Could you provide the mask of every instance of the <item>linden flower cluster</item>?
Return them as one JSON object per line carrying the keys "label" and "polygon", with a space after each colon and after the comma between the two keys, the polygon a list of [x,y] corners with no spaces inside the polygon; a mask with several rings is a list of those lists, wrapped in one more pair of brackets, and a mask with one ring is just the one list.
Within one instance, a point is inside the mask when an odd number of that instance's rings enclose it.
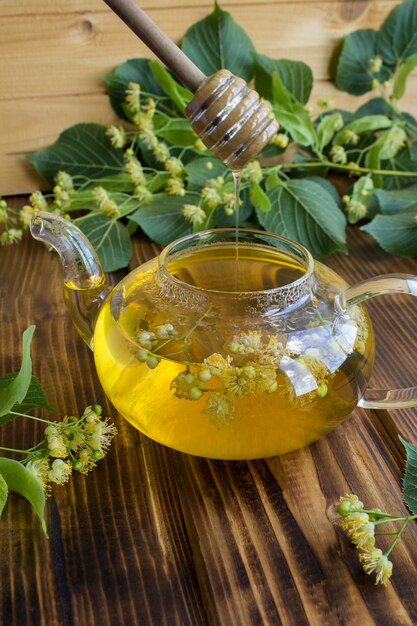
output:
{"label": "linden flower cluster", "polygon": [[86,408],[82,417],[68,416],[61,422],[50,422],[44,431],[45,437],[43,441],[30,451],[25,461],[26,469],[38,479],[45,491],[49,492],[49,482],[63,484],[68,481],[73,470],[86,474],[96,465],[97,461],[104,457],[116,432],[115,426],[106,419],[101,418],[102,409],[98,404]]}
{"label": "linden flower cluster", "polygon": [[[380,584],[386,586],[388,581],[392,574],[393,567],[392,563],[388,558],[409,521],[416,518],[416,515],[400,517],[383,512],[379,508],[365,510],[364,505],[354,493],[340,498],[337,509],[341,519],[337,522],[360,552],[359,557],[363,570],[368,574],[375,573],[376,577],[375,584]],[[375,546],[375,535],[396,536],[384,554],[381,549]],[[394,521],[402,521],[402,526],[398,532],[379,532],[380,525]]]}
{"label": "linden flower cluster", "polygon": [[5,246],[11,245],[21,240],[23,233],[23,229],[19,219],[19,211],[9,206],[5,200],[0,197],[0,224],[3,228],[0,234],[0,245]]}
{"label": "linden flower cluster", "polygon": [[[215,352],[204,359],[202,363],[192,363],[188,353],[187,343],[193,329],[182,336],[172,323],[167,323],[150,328],[139,329],[136,334],[136,341],[141,345],[135,356],[138,361],[147,365],[148,369],[155,369],[161,361],[163,348],[175,349],[172,353],[164,351],[165,356],[183,353],[188,361],[184,369],[171,381],[170,388],[177,398],[197,401],[205,397],[205,405],[202,411],[213,421],[223,423],[235,416],[236,402],[243,398],[256,396],[264,393],[272,394],[280,389],[281,395],[289,395],[294,402],[300,401],[291,390],[291,383],[283,375],[280,385],[277,377],[281,375],[279,367],[282,358],[287,352],[278,335],[267,335],[258,330],[252,330],[235,334],[225,345],[226,356]],[[314,397],[323,398],[327,395],[329,373],[325,364],[313,356],[306,354],[295,359],[306,368],[318,383],[316,389],[302,396],[304,401],[311,401]]]}
{"label": "linden flower cluster", "polygon": [[32,216],[38,211],[44,211],[57,214],[67,219],[70,217],[67,212],[70,207],[72,197],[75,192],[74,182],[72,177],[65,171],[59,171],[54,178],[54,182],[53,193],[46,196],[40,191],[36,191],[31,194],[29,198],[29,204],[22,207],[19,213],[19,218],[23,229],[29,228]]}
{"label": "linden flower cluster", "polygon": [[0,234],[0,245],[7,246],[21,241],[24,231],[29,227],[32,217],[36,211],[44,211],[56,213],[68,218],[66,211],[71,201],[71,197],[74,193],[74,184],[71,176],[65,172],[59,171],[54,179],[53,194],[49,194],[53,201],[49,203],[47,199],[40,191],[36,191],[31,194],[29,198],[29,204],[23,206],[20,210],[9,206],[5,200],[0,197],[0,228],[2,225],[2,231]]}

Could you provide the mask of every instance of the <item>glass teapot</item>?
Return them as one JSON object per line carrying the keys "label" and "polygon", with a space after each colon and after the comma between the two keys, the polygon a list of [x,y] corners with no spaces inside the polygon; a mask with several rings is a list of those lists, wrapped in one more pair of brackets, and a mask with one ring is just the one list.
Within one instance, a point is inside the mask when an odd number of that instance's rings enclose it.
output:
{"label": "glass teapot", "polygon": [[417,405],[417,387],[399,390],[367,390],[374,358],[373,335],[369,317],[360,303],[379,294],[406,293],[417,296],[417,277],[405,275],[378,276],[351,287],[325,265],[314,261],[306,248],[283,237],[255,230],[216,229],[186,236],[168,245],[159,256],[133,271],[112,289],[108,286],[96,254],[83,233],[71,223],[55,215],[40,212],[32,218],[31,235],[58,250],[64,267],[65,299],[74,324],[94,353],[96,368],[105,393],[122,416],[152,439],[183,452],[219,459],[252,459],[282,454],[307,445],[326,434],[358,405],[369,408],[395,408]]}

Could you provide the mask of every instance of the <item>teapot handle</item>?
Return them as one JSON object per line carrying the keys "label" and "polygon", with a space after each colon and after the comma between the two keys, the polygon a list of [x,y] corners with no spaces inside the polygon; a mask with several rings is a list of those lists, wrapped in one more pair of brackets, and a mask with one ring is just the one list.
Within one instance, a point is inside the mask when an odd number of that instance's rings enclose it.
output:
{"label": "teapot handle", "polygon": [[[348,288],[336,297],[335,306],[342,315],[349,306],[359,304],[369,299],[380,295],[405,293],[417,297],[417,277],[405,274],[389,274],[368,279]],[[417,406],[417,386],[407,388],[389,390],[387,389],[367,389],[362,399],[358,402],[358,406],[365,408],[376,409],[396,409]]]}

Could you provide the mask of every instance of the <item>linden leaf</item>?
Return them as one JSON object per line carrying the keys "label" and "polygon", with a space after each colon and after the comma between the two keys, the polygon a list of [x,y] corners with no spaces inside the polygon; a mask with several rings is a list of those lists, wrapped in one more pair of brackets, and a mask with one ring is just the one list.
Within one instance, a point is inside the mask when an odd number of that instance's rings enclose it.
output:
{"label": "linden leaf", "polygon": [[391,254],[403,257],[417,257],[417,225],[415,219],[417,212],[417,204],[410,206],[399,213],[393,214],[379,214],[368,224],[362,227],[361,229],[371,234],[374,238],[384,250]]}
{"label": "linden leaf", "polygon": [[346,220],[344,215],[336,203],[333,197],[324,187],[309,179],[305,178],[298,180],[292,180],[268,190],[267,194],[270,200],[272,209],[265,213],[257,209],[257,216],[260,223],[266,230],[281,235],[298,242],[307,247],[315,258],[323,257],[338,250],[346,251],[346,238],[345,234]]}
{"label": "linden leaf", "polygon": [[8,487],[6,482],[1,474],[0,475],[0,517],[1,517],[4,507],[7,501],[9,490],[8,492]]}
{"label": "linden leaf", "polygon": [[306,104],[310,96],[313,84],[313,76],[310,67],[303,62],[284,59],[275,60],[261,54],[255,54],[254,59],[255,89],[262,97],[272,101],[273,94],[272,83],[272,76],[275,71],[278,74],[284,86],[292,95],[297,100],[302,104]]}
{"label": "linden leaf", "polygon": [[387,18],[378,33],[377,48],[385,64],[393,68],[400,62],[400,63],[417,53],[417,3],[413,0],[406,0],[395,7]]}
{"label": "linden leaf", "polygon": [[223,68],[229,69],[234,74],[241,77],[248,82],[252,77],[252,56],[255,51],[253,44],[243,28],[236,23],[230,13],[223,11],[216,2],[213,12],[206,17],[189,28],[182,41],[181,47],[184,52],[205,74],[210,75]]}
{"label": "linden leaf", "polygon": [[45,494],[40,481],[19,462],[15,460],[9,459],[4,457],[0,457],[0,473],[7,486],[10,491],[14,491],[25,497],[31,503],[41,522],[42,528],[46,536],[48,536],[44,516],[45,498]]}
{"label": "linden leaf", "polygon": [[275,115],[282,127],[286,129],[294,140],[304,146],[313,146],[316,142],[316,135],[314,127],[308,112],[301,103],[296,100],[286,88],[277,72],[274,72],[272,76],[272,108]]}
{"label": "linden leaf", "polygon": [[124,159],[122,150],[112,146],[109,138],[106,134],[106,127],[96,123],[79,123],[64,130],[53,144],[37,151],[27,157],[35,167],[38,172],[52,182],[59,169],[65,171],[72,176],[83,176],[91,179],[95,179],[120,173],[123,168]]}
{"label": "linden leaf", "polygon": [[345,36],[341,53],[338,62],[336,76],[336,86],[340,89],[354,95],[361,95],[372,90],[375,79],[382,83],[390,78],[391,74],[390,69],[382,65],[378,72],[372,72],[371,61],[377,57],[377,48],[378,34],[375,30],[369,29],[361,29],[349,34]]}
{"label": "linden leaf", "polygon": [[32,372],[32,364],[30,354],[30,346],[33,334],[35,330],[35,326],[33,325],[24,331],[22,339],[22,353],[23,355],[21,368],[12,381],[0,390],[0,417],[6,415],[16,403],[22,403],[25,398],[31,382]]}
{"label": "linden leaf", "polygon": [[406,451],[406,465],[403,480],[403,498],[406,505],[413,514],[417,514],[417,446],[414,445],[408,442],[400,436],[398,436]]}
{"label": "linden leaf", "polygon": [[99,214],[96,212],[92,212],[86,215],[76,219],[75,222],[88,238],[93,246],[105,271],[110,272],[127,266],[130,260],[132,253],[131,240],[128,232],[125,226],[120,221],[111,219],[103,214]]}
{"label": "linden leaf", "polygon": [[[39,381],[35,376],[31,376],[31,381],[24,400],[20,403],[13,404],[13,411],[20,413],[26,413],[30,410],[36,408],[41,408],[55,412],[55,410],[49,404],[45,394]],[[13,372],[0,377],[0,390],[8,386],[17,376],[18,372]],[[9,413],[0,417],[0,425],[4,424],[16,418],[16,415]]]}
{"label": "linden leaf", "polygon": [[376,189],[372,197],[368,206],[368,214],[372,217],[377,213],[381,213],[387,215],[397,214],[410,206],[417,203],[417,183],[407,188],[398,190],[394,190]]}
{"label": "linden leaf", "polygon": [[166,194],[160,194],[151,202],[145,205],[129,216],[129,219],[137,223],[145,233],[149,237],[154,241],[164,246],[177,238],[192,232],[192,226],[181,213],[182,209],[185,204],[195,204],[195,196],[191,195],[179,196],[174,196]]}

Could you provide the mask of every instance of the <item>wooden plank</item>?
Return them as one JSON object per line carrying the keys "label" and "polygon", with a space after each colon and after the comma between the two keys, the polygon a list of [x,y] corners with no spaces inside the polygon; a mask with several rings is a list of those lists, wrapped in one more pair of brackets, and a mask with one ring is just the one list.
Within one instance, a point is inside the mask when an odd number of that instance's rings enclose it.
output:
{"label": "wooden plank", "polygon": [[[84,14],[72,13],[47,15],[41,20],[25,15],[3,19],[0,23],[0,61],[3,88],[0,99],[57,95],[68,95],[97,92],[101,88],[103,78],[115,65],[132,56],[150,56],[147,48],[113,14],[106,12]],[[329,64],[336,44],[347,31],[363,27],[377,27],[382,21],[387,12],[384,4],[378,4],[372,12],[367,11],[351,25],[341,16],[339,3],[313,2],[305,5],[300,3],[276,4],[268,5],[268,20],[257,5],[240,7],[235,14],[236,19],[251,37],[256,48],[261,52],[276,58],[289,58],[308,61],[317,80],[329,79]],[[187,27],[207,14],[204,8],[191,6],[174,13],[167,11],[150,12],[151,16],[158,17],[160,26],[177,42],[184,34]]]}
{"label": "wooden plank", "polygon": [[[36,15],[75,12],[98,12],[103,11],[103,4],[101,0],[71,0],[67,3],[63,0],[25,0],[17,3],[13,0],[3,0],[1,7],[1,15],[7,16],[16,15]],[[210,12],[214,6],[211,0],[199,0],[195,2],[191,0],[178,0],[174,3],[170,0],[141,0],[140,5],[145,11],[150,12],[154,9],[177,11],[181,11],[186,7],[195,6],[204,7],[206,12]],[[341,10],[346,15],[357,16],[372,4],[381,4],[381,2],[372,2],[368,0],[341,0]],[[234,12],[244,5],[254,5],[253,0],[226,0],[221,3],[222,10]],[[279,3],[284,4],[289,0],[256,0],[255,4],[262,10],[262,6]],[[384,0],[383,5],[394,7],[402,0]],[[293,0],[293,4],[301,4],[306,5],[316,0]],[[328,4],[335,4],[333,0],[326,0]]]}
{"label": "wooden plank", "polygon": [[[43,624],[50,626],[112,626],[120,623],[135,626],[334,626],[338,624],[361,624],[365,626],[410,626],[417,622],[415,591],[417,580],[417,525],[410,525],[391,556],[394,566],[392,581],[386,590],[375,588],[372,579],[361,572],[356,553],[336,526],[334,504],[342,493],[357,492],[368,505],[405,513],[400,494],[404,452],[398,444],[392,413],[357,410],[327,437],[305,449],[272,459],[247,462],[212,461],[174,452],[142,436],[119,417],[105,401],[94,371],[92,355],[73,329],[62,300],[62,275],[58,260],[39,243],[26,239],[21,246],[0,249],[0,290],[2,301],[0,332],[0,375],[20,366],[20,334],[29,323],[37,323],[33,347],[34,370],[46,388],[51,402],[63,411],[78,413],[90,402],[101,402],[120,429],[108,455],[88,477],[74,476],[66,487],[56,487],[46,507],[50,541],[43,539],[38,521],[23,498],[11,496],[0,525],[2,596],[0,602],[0,622],[8,625]],[[417,261],[388,256],[358,228],[349,228],[350,257],[335,255],[327,262],[352,283],[369,275],[391,271],[417,273]],[[415,306],[397,309],[396,300],[380,300],[373,319],[384,335],[391,335],[394,317],[402,332],[399,354],[415,341]],[[43,430],[40,424],[16,421],[1,428],[3,445],[15,447],[30,446]],[[135,236],[132,266],[154,255],[158,246]],[[382,346],[385,376],[401,376],[386,365],[392,361],[393,347]],[[397,426],[402,427],[417,416],[415,408],[399,415]],[[375,384],[386,382],[377,371]]]}
{"label": "wooden plank", "polygon": [[12,101],[0,102],[0,120],[9,120],[2,130],[0,141],[0,195],[9,195],[32,191],[38,188],[47,189],[51,186],[42,178],[36,174],[34,167],[25,159],[25,155],[54,142],[65,128],[81,122],[94,122],[108,125],[115,122],[117,118],[110,106],[108,97],[104,93],[88,95],[65,97],[48,97],[31,100],[27,99]]}

